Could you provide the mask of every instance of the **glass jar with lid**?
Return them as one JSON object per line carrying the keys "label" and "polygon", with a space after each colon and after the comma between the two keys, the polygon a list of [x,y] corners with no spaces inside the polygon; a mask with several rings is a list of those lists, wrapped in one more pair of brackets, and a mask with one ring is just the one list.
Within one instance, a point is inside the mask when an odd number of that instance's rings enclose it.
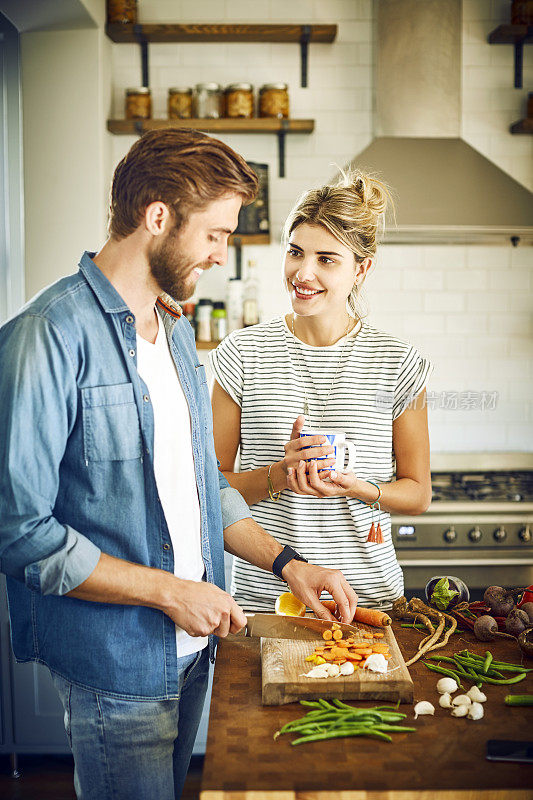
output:
{"label": "glass jar with lid", "polygon": [[259,93],[259,117],[289,118],[289,104],[288,85],[284,83],[270,83],[262,86]]}
{"label": "glass jar with lid", "polygon": [[235,83],[226,87],[225,94],[225,100],[226,116],[229,118],[252,118],[254,114],[254,107],[253,86],[248,83]]}
{"label": "glass jar with lid", "polygon": [[221,87],[218,83],[210,82],[196,84],[194,95],[194,102],[195,116],[198,118],[219,118],[223,116],[224,110],[223,94]]}
{"label": "glass jar with lid", "polygon": [[135,88],[127,88],[126,93],[125,114],[127,119],[150,119],[152,112],[152,105],[151,92],[148,87],[139,87]]}
{"label": "glass jar with lid", "polygon": [[137,0],[107,0],[107,23],[137,24]]}
{"label": "glass jar with lid", "polygon": [[168,119],[183,119],[192,117],[192,89],[189,87],[174,87],[168,89]]}

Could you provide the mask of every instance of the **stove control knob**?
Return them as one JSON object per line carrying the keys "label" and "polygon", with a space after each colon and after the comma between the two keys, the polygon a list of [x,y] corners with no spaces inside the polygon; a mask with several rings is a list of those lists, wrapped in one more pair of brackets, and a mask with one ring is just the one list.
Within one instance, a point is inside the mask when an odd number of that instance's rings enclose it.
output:
{"label": "stove control knob", "polygon": [[443,537],[446,542],[451,543],[455,542],[457,538],[457,533],[453,525],[451,527],[444,532]]}
{"label": "stove control knob", "polygon": [[494,531],[494,539],[499,542],[500,542],[506,539],[507,535],[507,533],[503,526],[500,526],[499,528]]}
{"label": "stove control knob", "polygon": [[482,537],[482,532],[479,527],[479,526],[476,525],[473,529],[469,531],[468,536],[469,540],[473,542],[479,542]]}
{"label": "stove control knob", "polygon": [[527,526],[523,528],[519,531],[518,536],[521,541],[527,543],[531,541],[532,537],[532,536],[529,525],[525,525]]}

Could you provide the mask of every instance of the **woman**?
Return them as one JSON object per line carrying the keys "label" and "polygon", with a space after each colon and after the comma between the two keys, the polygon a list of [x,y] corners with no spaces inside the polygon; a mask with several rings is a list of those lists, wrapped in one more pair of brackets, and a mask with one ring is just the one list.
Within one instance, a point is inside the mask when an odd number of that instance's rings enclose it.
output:
{"label": "woman", "polygon": [[[279,540],[313,562],[341,569],[357,593],[361,605],[386,608],[403,593],[403,578],[393,547],[389,512],[412,515],[424,512],[431,501],[428,430],[424,388],[432,367],[413,346],[366,323],[356,314],[361,288],[376,252],[376,235],[390,195],[383,184],[359,172],[343,177],[342,182],[306,192],[292,210],[285,227],[284,281],[292,303],[292,313],[229,335],[210,356],[216,380],[212,395],[215,449],[227,480],[245,496],[254,518]],[[284,586],[279,579],[235,558],[231,591],[243,608],[270,611]],[[357,446],[355,471],[333,471],[332,449],[322,436],[299,437],[304,424],[307,431],[341,431]],[[234,472],[234,462],[240,445],[240,472]]]}

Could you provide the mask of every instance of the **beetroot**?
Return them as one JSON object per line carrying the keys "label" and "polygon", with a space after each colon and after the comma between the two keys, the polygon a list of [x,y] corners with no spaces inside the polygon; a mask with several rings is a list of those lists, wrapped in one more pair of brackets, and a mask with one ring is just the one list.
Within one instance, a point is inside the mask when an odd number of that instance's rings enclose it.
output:
{"label": "beetroot", "polygon": [[501,616],[506,617],[514,607],[514,599],[512,594],[502,587],[492,586],[487,588],[484,594],[484,601],[489,608],[494,616]]}
{"label": "beetroot", "polygon": [[520,610],[526,613],[529,619],[529,623],[533,625],[533,602],[529,601],[519,606]]}
{"label": "beetroot", "polygon": [[505,623],[505,628],[506,632],[514,636],[518,637],[530,624],[528,615],[525,611],[515,608],[510,613],[507,617]]}
{"label": "beetroot", "polygon": [[518,642],[521,649],[525,656],[529,658],[533,658],[533,627],[531,627],[521,633],[518,638]]}
{"label": "beetroot", "polygon": [[481,641],[493,641],[497,638],[516,638],[508,633],[500,633],[498,630],[498,624],[494,618],[488,615],[484,615],[477,619],[474,624],[474,633],[477,639]]}

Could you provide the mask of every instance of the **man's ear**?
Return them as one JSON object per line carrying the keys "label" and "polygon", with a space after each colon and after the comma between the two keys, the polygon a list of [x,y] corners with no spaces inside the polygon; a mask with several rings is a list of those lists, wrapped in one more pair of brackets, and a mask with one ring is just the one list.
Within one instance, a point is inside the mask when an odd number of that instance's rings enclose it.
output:
{"label": "man's ear", "polygon": [[153,235],[158,236],[164,233],[170,216],[170,211],[167,205],[161,201],[154,201],[146,207],[144,215],[144,223],[147,231]]}

